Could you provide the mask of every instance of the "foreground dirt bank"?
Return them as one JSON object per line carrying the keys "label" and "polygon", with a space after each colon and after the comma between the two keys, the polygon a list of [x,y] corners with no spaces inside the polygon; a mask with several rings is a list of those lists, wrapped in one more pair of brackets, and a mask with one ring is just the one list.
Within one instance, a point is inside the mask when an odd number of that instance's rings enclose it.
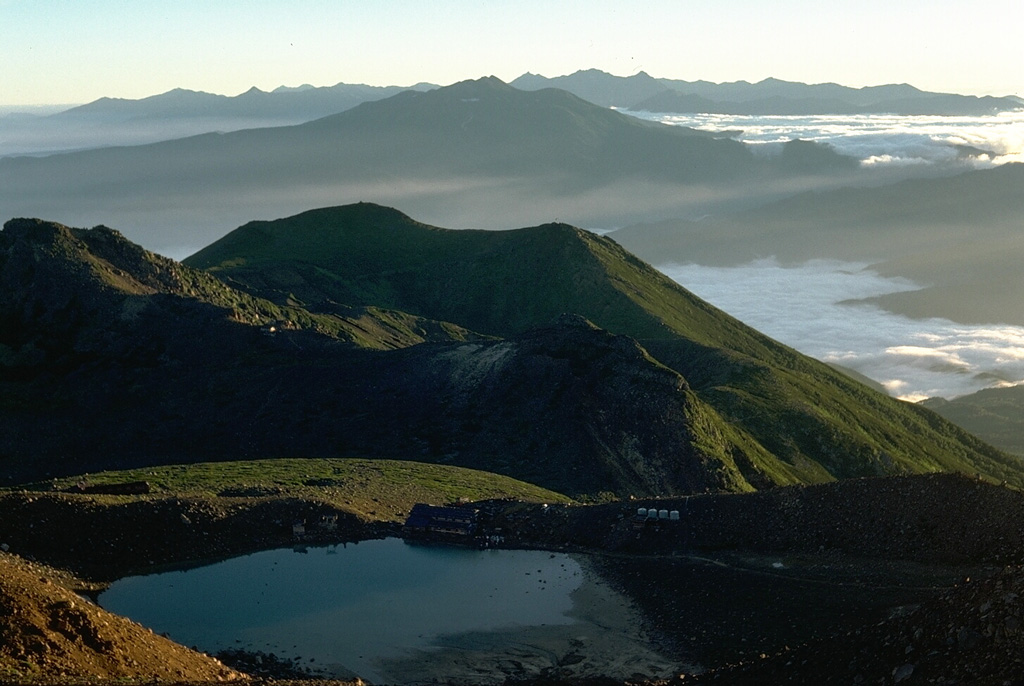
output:
{"label": "foreground dirt bank", "polygon": [[[1023,615],[1019,598],[1023,596],[1024,498],[1017,491],[959,476],[932,475],[855,481],[745,495],[711,495],[669,500],[627,502],[591,507],[547,507],[514,503],[499,509],[490,524],[503,526],[509,545],[595,552],[602,576],[635,601],[657,650],[680,663],[698,662],[709,671],[700,677],[689,673],[683,683],[919,683],[960,683],[1001,684],[1012,679],[1012,668],[1024,666]],[[307,533],[326,542],[377,537],[396,530],[393,524],[369,521],[311,498],[140,497],[11,492],[0,495],[0,542],[21,555],[34,557],[101,581],[169,564],[212,559],[291,543],[293,521],[317,522],[325,514],[338,514],[337,528],[328,532],[310,526]],[[681,520],[636,526],[633,517],[640,506],[681,511]],[[536,683],[567,683],[567,674],[556,669],[528,679]],[[443,663],[407,665],[447,682]],[[487,657],[465,656],[465,674]],[[619,684],[623,681],[587,676],[584,681]]]}
{"label": "foreground dirt bank", "polygon": [[[223,558],[253,551],[289,545],[296,541],[293,523],[307,522],[302,541],[341,542],[379,537],[395,530],[392,524],[368,521],[318,500],[289,497],[246,498],[94,496],[78,494],[35,492],[10,492],[0,496],[0,543],[12,552],[70,570],[93,581],[110,581],[129,574],[151,571],[159,566]],[[318,524],[325,515],[337,518],[330,528]]]}
{"label": "foreground dirt bank", "polygon": [[125,682],[220,682],[242,679],[244,675],[227,667],[212,657],[185,648],[127,619],[110,613],[83,599],[64,585],[69,578],[7,554],[0,554],[0,673],[0,682],[9,683],[36,680],[64,683],[98,680]]}

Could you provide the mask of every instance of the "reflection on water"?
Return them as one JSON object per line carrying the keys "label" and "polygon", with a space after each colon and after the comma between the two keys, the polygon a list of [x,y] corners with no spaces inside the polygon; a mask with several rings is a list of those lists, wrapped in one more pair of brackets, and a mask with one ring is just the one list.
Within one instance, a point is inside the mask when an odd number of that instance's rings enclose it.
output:
{"label": "reflection on water", "polygon": [[266,551],[195,569],[120,579],[98,598],[104,608],[131,618],[179,642],[210,652],[231,648],[258,650],[288,657],[302,657],[310,667],[341,676],[354,673],[373,681],[387,681],[380,669],[384,661],[443,644],[446,635],[521,627],[571,625],[572,594],[584,583],[581,565],[570,556],[538,551],[486,550],[408,545],[396,538],[331,547],[310,548],[302,553],[289,549]]}

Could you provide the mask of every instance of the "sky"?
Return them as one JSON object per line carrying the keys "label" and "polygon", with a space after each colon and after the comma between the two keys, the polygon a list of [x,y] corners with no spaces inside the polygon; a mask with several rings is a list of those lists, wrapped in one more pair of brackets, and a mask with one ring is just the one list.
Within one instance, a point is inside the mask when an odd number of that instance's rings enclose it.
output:
{"label": "sky", "polygon": [[179,87],[234,96],[254,86],[267,91],[282,85],[354,83],[408,85],[425,81],[441,85],[492,74],[508,82],[526,71],[553,77],[592,67],[625,77],[643,70],[656,77],[720,82],[774,78],[810,83],[833,82],[855,87],[906,82],[927,90],[971,94],[1024,95],[1024,83],[1018,30],[1024,23],[1024,4],[1018,0],[865,0],[825,3],[815,0],[667,0],[663,1],[451,0],[145,0],[0,0],[0,106],[86,103],[101,97],[142,98]]}

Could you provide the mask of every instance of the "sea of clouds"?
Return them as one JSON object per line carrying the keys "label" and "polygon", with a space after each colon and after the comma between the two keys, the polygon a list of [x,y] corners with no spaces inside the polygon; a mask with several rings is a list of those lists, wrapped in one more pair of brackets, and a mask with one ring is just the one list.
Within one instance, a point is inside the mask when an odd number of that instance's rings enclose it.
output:
{"label": "sea of clouds", "polygon": [[929,397],[953,398],[993,386],[1013,385],[1024,382],[1024,328],[1005,325],[969,326],[942,319],[915,320],[891,313],[870,304],[852,304],[844,302],[894,292],[918,289],[917,285],[905,279],[883,277],[861,264],[816,259],[796,267],[778,265],[774,260],[759,260],[740,267],[716,267],[696,265],[660,265],[659,269],[692,292],[754,328],[810,356],[850,368],[882,384],[891,395],[914,402]]}
{"label": "sea of clouds", "polygon": [[984,116],[914,116],[881,114],[794,116],[750,116],[711,114],[676,114],[637,112],[627,112],[644,119],[716,132],[737,132],[736,139],[770,151],[793,138],[829,144],[839,153],[854,157],[865,167],[949,164],[962,164],[977,168],[989,167],[1009,162],[1024,162],[1024,110]]}

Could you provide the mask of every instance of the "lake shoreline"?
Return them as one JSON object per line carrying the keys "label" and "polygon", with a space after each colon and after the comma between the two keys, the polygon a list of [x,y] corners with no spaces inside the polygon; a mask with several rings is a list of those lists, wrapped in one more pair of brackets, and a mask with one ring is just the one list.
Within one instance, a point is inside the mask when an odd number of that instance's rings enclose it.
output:
{"label": "lake shoreline", "polygon": [[590,559],[595,553],[574,553],[570,555],[582,564],[584,581],[572,594],[573,607],[566,615],[576,620],[568,628],[548,626],[516,627],[487,632],[468,632],[447,636],[437,650],[419,651],[407,658],[387,661],[384,666],[387,682],[416,685],[443,682],[489,685],[506,683],[511,680],[535,678],[574,680],[598,677],[625,681],[642,675],[643,679],[667,679],[682,673],[699,673],[703,669],[663,652],[651,636],[649,623],[635,603],[624,594],[610,586]]}

